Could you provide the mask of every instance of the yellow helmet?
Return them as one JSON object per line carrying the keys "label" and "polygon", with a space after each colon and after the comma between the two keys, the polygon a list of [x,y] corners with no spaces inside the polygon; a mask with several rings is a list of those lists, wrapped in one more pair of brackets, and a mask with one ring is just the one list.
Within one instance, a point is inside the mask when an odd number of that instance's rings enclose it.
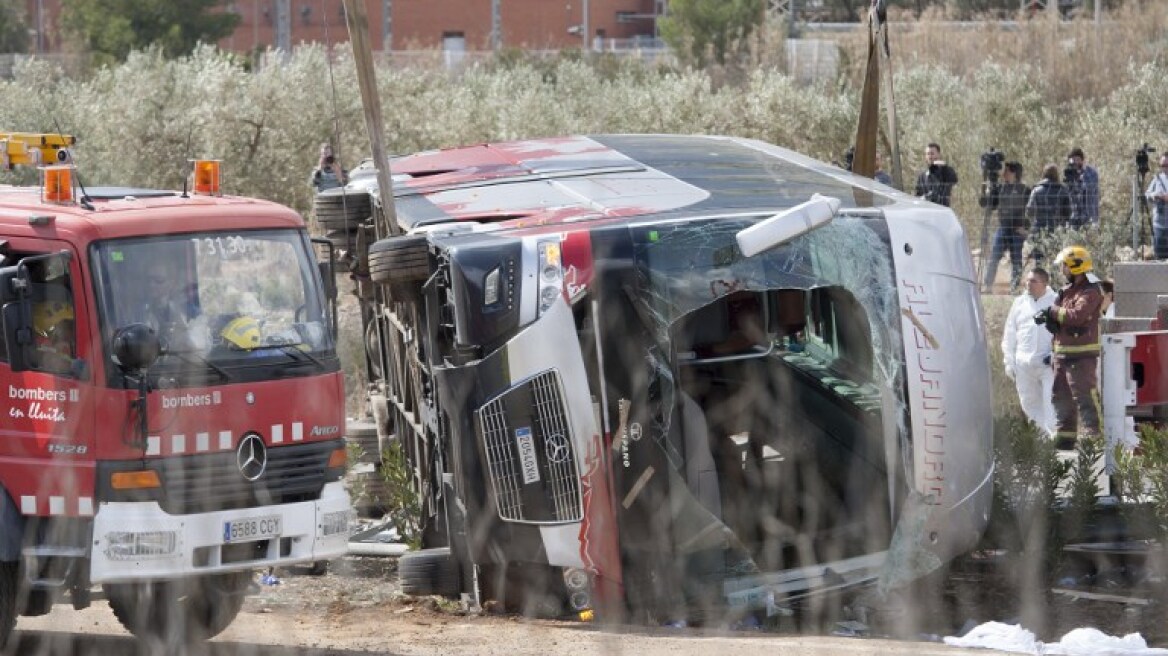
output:
{"label": "yellow helmet", "polygon": [[251,350],[257,348],[261,345],[261,333],[259,324],[256,319],[248,316],[240,316],[231,321],[221,330],[220,335],[229,347],[233,347],[243,350]]}
{"label": "yellow helmet", "polygon": [[63,321],[75,319],[74,310],[70,303],[59,300],[45,301],[36,304],[33,309],[33,325],[35,332],[44,337],[48,337],[52,331]]}
{"label": "yellow helmet", "polygon": [[1070,246],[1060,251],[1055,260],[1055,264],[1064,264],[1068,266],[1070,272],[1075,275],[1087,273],[1093,270],[1093,263],[1090,254],[1084,247],[1078,246]]}

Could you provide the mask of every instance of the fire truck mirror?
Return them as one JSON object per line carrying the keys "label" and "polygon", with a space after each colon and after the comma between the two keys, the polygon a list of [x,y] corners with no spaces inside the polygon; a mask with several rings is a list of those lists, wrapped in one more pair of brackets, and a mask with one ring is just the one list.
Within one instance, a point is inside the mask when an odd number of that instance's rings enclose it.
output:
{"label": "fire truck mirror", "polygon": [[[3,325],[3,351],[6,355],[10,369],[14,372],[26,371],[31,369],[34,356],[34,342],[32,336],[31,321],[23,308],[21,302],[5,302],[2,307],[0,314]],[[5,279],[4,284],[9,284]]]}
{"label": "fire truck mirror", "polygon": [[161,339],[149,325],[141,323],[134,323],[119,329],[114,335],[112,352],[117,363],[124,369],[136,371],[141,371],[147,369],[162,355],[164,350]]}

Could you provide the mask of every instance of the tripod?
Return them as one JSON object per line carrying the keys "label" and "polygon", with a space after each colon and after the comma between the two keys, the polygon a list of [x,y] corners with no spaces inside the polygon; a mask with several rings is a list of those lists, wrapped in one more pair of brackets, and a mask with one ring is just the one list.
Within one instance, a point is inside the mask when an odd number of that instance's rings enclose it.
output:
{"label": "tripod", "polygon": [[1144,226],[1147,225],[1147,233],[1150,237],[1154,234],[1151,217],[1146,197],[1143,193],[1145,189],[1145,179],[1150,170],[1149,161],[1149,154],[1156,151],[1146,142],[1135,153],[1135,165],[1136,169],[1132,179],[1130,219],[1132,230],[1132,248],[1138,255],[1142,242]]}
{"label": "tripod", "polygon": [[985,273],[989,271],[988,267],[997,268],[997,262],[988,263],[991,253],[990,238],[991,222],[997,190],[997,177],[996,172],[986,172],[983,176],[983,186],[981,200],[984,209],[981,236],[981,249],[976,270],[976,283],[984,293],[992,293],[992,286],[985,285]]}
{"label": "tripod", "polygon": [[1143,243],[1145,234],[1150,238],[1153,233],[1151,215],[1147,200],[1144,194],[1146,176],[1149,170],[1145,167],[1137,167],[1137,171],[1132,175],[1131,192],[1131,203],[1129,217],[1132,233],[1132,247],[1139,259],[1144,259],[1140,254],[1140,248]]}

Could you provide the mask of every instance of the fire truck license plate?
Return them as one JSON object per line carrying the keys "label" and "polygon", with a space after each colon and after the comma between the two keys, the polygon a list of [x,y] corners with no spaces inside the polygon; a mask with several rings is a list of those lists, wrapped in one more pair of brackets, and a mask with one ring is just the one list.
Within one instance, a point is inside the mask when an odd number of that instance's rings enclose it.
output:
{"label": "fire truck license plate", "polygon": [[280,516],[263,517],[244,519],[224,522],[223,539],[224,543],[255,541],[278,536],[282,533],[282,521]]}

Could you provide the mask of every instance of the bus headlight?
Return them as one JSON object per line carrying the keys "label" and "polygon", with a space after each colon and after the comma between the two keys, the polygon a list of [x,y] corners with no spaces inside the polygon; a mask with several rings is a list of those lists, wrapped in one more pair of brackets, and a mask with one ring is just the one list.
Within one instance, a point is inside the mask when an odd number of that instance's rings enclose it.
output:
{"label": "bus headlight", "polygon": [[538,308],[537,317],[547,311],[555,301],[563,292],[563,274],[560,241],[541,241],[538,246],[539,255],[538,294]]}

